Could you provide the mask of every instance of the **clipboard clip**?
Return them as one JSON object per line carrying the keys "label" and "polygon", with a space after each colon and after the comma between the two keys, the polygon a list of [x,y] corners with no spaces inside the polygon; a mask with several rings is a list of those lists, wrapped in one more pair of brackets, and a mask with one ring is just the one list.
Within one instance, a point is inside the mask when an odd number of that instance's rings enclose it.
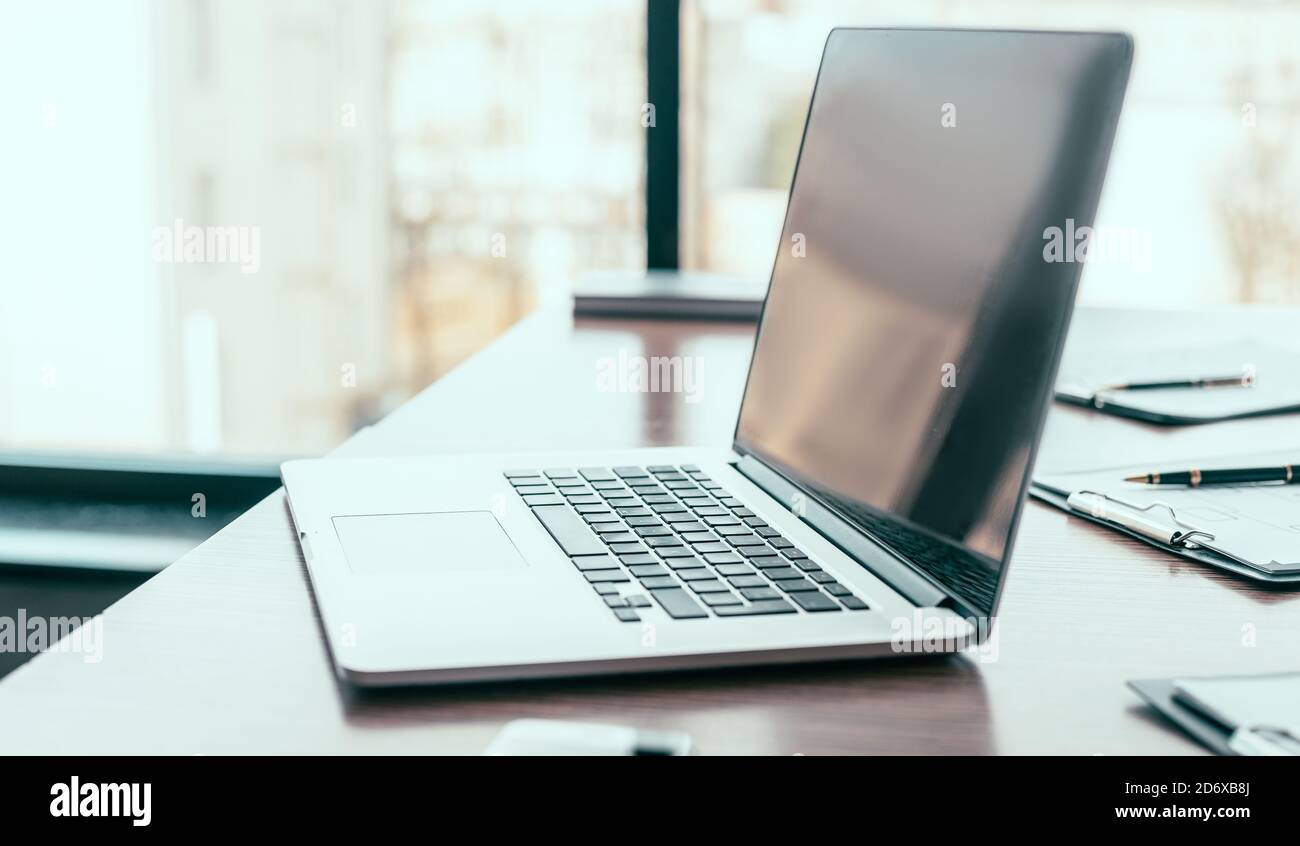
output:
{"label": "clipboard clip", "polygon": [[[1088,490],[1079,490],[1070,494],[1066,500],[1070,509],[1119,526],[1143,536],[1167,545],[1195,545],[1201,542],[1213,542],[1216,536],[1180,519],[1175,509],[1166,502],[1156,501],[1144,506],[1099,492]],[[1153,513],[1160,509],[1168,512],[1167,521],[1158,519]]]}

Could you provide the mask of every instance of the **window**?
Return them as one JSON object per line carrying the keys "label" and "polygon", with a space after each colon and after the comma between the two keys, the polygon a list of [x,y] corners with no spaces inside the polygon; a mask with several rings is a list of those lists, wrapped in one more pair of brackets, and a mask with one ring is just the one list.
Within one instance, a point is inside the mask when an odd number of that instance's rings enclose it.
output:
{"label": "window", "polygon": [[1090,263],[1080,294],[1082,304],[1171,308],[1233,302],[1300,302],[1300,221],[1294,212],[1300,199],[1300,152],[1292,140],[1300,122],[1300,70],[1293,49],[1300,37],[1300,3],[1262,0],[1100,0],[1084,3],[1061,0],[993,0],[979,3],[944,0],[683,0],[682,21],[682,260],[683,266],[764,277],[769,273],[809,97],[825,35],[832,26],[945,26],[1124,30],[1138,42],[1134,67],[1097,224],[1149,245],[1148,262],[1134,249],[1129,260]]}
{"label": "window", "polygon": [[536,306],[566,296],[571,279],[586,269],[645,267],[642,190],[645,0],[349,0],[265,3],[260,0],[56,0],[12,10],[0,35],[7,160],[1,218],[10,264],[0,282],[0,449],[281,456],[321,453],[435,379]]}

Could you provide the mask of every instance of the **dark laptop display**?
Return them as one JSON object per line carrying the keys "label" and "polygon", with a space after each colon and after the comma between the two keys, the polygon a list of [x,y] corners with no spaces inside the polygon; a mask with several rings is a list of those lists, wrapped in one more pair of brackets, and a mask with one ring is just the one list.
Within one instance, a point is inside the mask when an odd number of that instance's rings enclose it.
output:
{"label": "dark laptop display", "polygon": [[827,42],[736,432],[736,449],[753,454],[911,563],[972,609],[992,614],[1079,278],[1080,264],[1045,259],[1046,232],[1091,226],[1129,67],[1131,43],[1121,35],[836,30]]}

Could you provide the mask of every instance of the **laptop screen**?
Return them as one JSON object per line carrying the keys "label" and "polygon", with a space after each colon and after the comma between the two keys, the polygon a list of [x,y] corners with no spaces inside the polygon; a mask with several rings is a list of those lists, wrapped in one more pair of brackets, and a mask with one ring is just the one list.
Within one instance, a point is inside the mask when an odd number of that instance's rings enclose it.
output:
{"label": "laptop screen", "polygon": [[991,615],[1054,375],[1080,269],[1071,251],[1047,249],[1054,237],[1070,237],[1092,221],[1128,70],[1130,42],[1122,35],[1048,33],[834,30],[826,43],[737,428],[735,447],[764,461],[974,609]]}

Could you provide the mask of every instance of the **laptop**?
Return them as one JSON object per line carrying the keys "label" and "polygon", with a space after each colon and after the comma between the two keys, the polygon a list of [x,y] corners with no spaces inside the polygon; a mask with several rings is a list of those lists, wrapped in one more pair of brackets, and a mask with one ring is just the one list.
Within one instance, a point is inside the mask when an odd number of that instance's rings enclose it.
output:
{"label": "laptop", "polygon": [[1082,265],[1047,259],[1047,232],[1092,224],[1131,63],[1132,41],[1122,34],[836,28],[825,43],[732,445],[724,447],[290,461],[280,469],[329,646],[341,676],[358,685],[422,684],[635,672],[949,652],[980,644],[990,635]]}

